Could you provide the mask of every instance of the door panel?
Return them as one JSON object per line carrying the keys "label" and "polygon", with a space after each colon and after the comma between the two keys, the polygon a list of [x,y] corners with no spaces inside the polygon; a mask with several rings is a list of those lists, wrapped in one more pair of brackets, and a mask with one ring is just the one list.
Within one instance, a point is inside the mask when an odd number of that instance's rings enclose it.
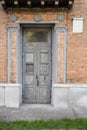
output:
{"label": "door panel", "polygon": [[[34,34],[34,29],[32,33],[25,31],[24,32],[24,41],[26,41],[23,46],[23,87],[23,100],[24,102],[35,103],[50,103],[51,89],[51,42],[46,42],[42,42],[42,40],[41,39],[40,42],[33,42],[32,41],[33,38],[33,41],[35,41],[36,37],[38,39],[40,37],[40,33],[35,30],[35,32]],[[46,39],[48,39],[48,35],[47,35],[49,31],[46,31],[46,34],[44,33],[41,33],[41,37],[44,35],[44,40],[46,35]],[[41,32],[41,30],[39,31]],[[48,41],[50,41],[49,39]],[[35,35],[35,38],[34,36]],[[30,42],[27,42],[28,41]]]}
{"label": "door panel", "polygon": [[26,53],[26,63],[33,63],[34,61],[34,56],[33,52],[29,53]]}
{"label": "door panel", "polygon": [[25,87],[24,94],[24,99],[23,97],[24,102],[30,102],[31,103],[35,101],[34,88],[32,87],[27,88],[29,87]]}
{"label": "door panel", "polygon": [[49,78],[48,80],[48,75],[46,76],[42,76],[41,74],[40,79],[40,85],[48,85],[49,84],[48,82]]}
{"label": "door panel", "polygon": [[48,103],[50,102],[50,97],[51,83],[51,47],[47,46],[42,46],[44,47],[39,47],[39,49],[38,54],[39,52],[38,57],[39,57],[38,64],[39,64],[38,67],[39,83],[38,90],[39,88],[38,92],[39,90],[38,95],[38,101],[40,102],[44,102],[45,104],[45,100],[47,104]]}
{"label": "door panel", "polygon": [[26,102],[34,103],[36,101],[35,94],[35,89],[36,81],[35,77],[36,73],[35,69],[36,63],[36,59],[35,61],[36,57],[36,50],[34,46],[30,46],[28,49],[26,43],[23,47],[23,76],[24,74],[23,79],[23,101]]}
{"label": "door panel", "polygon": [[41,52],[40,57],[40,62],[43,63],[47,63],[48,61],[48,54],[44,52]]}

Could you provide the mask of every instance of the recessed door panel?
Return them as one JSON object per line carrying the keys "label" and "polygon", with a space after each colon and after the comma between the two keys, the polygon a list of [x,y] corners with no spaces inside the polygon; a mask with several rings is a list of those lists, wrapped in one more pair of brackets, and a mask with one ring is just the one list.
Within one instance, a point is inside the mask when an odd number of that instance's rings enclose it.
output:
{"label": "recessed door panel", "polygon": [[34,57],[33,53],[26,53],[26,63],[33,63],[34,61]]}
{"label": "recessed door panel", "polygon": [[48,63],[48,53],[44,52],[40,54],[40,62],[43,63]]}
{"label": "recessed door panel", "polygon": [[33,87],[29,88],[31,87],[25,87],[24,91],[23,92],[24,96],[23,100],[25,101],[23,102],[31,102],[29,103],[35,102],[34,87],[32,88]]}

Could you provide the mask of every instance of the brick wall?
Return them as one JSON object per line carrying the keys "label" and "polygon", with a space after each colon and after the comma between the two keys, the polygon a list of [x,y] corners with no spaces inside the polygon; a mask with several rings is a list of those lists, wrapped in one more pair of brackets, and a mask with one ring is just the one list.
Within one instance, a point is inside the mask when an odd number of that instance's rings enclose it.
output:
{"label": "brick wall", "polygon": [[6,82],[7,80],[7,48],[6,39],[7,41],[6,34],[6,27],[8,23],[8,20],[7,15],[4,11],[1,5],[0,6],[0,82]]}
{"label": "brick wall", "polygon": [[11,44],[10,49],[11,47],[10,55],[11,53],[11,59],[10,59],[11,61],[10,66],[11,66],[10,70],[11,68],[10,77],[10,82],[16,82],[16,45],[17,41],[16,37],[17,39],[16,35],[16,31],[11,31],[11,38],[10,36],[11,40]]}
{"label": "brick wall", "polygon": [[63,77],[65,76],[63,76],[64,72],[64,68],[63,70],[64,66],[63,68],[64,62],[64,32],[59,32],[58,35],[58,83],[63,83],[64,79]]}
{"label": "brick wall", "polygon": [[[87,59],[86,61],[87,55],[87,9],[87,0],[75,0],[74,3],[73,8],[70,10],[66,12],[62,11],[63,12],[57,11],[49,12],[40,12],[40,9],[38,12],[41,16],[41,20],[47,21],[52,20],[57,20],[57,18],[58,14],[62,14],[61,13],[65,15],[65,19],[63,22],[59,22],[56,26],[61,27],[66,26],[68,27],[67,46],[67,82],[73,83],[77,82],[81,82],[81,83],[85,82],[86,84],[87,80]],[[7,41],[7,32],[6,27],[10,26],[11,27],[15,27],[19,25],[15,23],[10,21],[9,18],[12,14],[16,15],[18,18],[18,20],[33,20],[34,16],[36,12],[30,11],[32,12],[21,10],[22,11],[16,10],[6,10],[8,11],[3,10],[2,6],[0,4],[0,82],[6,82],[7,80]],[[58,72],[58,82],[63,82],[63,56],[62,58],[63,52],[63,40],[64,39],[60,40],[62,36],[61,35],[63,34],[60,34],[59,40],[60,42],[58,56],[58,65],[59,63]],[[74,34],[72,31],[72,17],[83,17],[84,19],[84,32],[80,34]],[[15,66],[15,62],[12,61],[15,61],[15,45],[13,45],[13,49],[12,49],[11,53],[13,56],[11,60],[11,82],[15,82],[16,78]],[[12,42],[15,43],[15,39],[13,34],[13,38]]]}
{"label": "brick wall", "polygon": [[[68,38],[67,59],[67,82],[74,83],[76,82],[85,83],[87,82],[87,10],[86,12],[87,8],[87,0],[75,0],[74,3],[74,5],[71,11],[69,12],[68,13],[68,24],[67,22],[68,28]],[[79,34],[76,34],[72,32],[72,17],[78,17],[76,18],[80,17],[84,18],[84,29],[83,33]]]}

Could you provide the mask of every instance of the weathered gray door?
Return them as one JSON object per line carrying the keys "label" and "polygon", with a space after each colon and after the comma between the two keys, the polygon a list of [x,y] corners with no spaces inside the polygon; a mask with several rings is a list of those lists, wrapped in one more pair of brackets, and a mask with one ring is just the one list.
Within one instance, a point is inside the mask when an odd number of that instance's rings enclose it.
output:
{"label": "weathered gray door", "polygon": [[23,100],[24,102],[35,103],[50,103],[51,91],[51,30],[49,29],[42,29],[36,28],[38,29],[26,29],[24,30],[24,34],[23,53]]}

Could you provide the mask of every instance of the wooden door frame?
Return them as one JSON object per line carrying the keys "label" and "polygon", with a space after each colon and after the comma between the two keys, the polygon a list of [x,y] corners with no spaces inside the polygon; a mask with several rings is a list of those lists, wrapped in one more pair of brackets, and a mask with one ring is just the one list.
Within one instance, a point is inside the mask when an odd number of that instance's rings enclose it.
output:
{"label": "wooden door frame", "polygon": [[[50,62],[51,66],[51,73],[50,71],[51,75],[50,73],[51,82],[50,85],[51,83],[50,90],[50,103],[51,101],[52,86],[52,28],[51,27],[47,28],[49,27],[40,27],[38,26],[34,27],[30,27],[32,28],[28,27],[26,28],[25,26],[22,30],[22,37],[23,41],[22,46],[22,71],[25,71],[24,70],[24,63],[25,65],[23,57],[24,53],[23,49],[23,45],[25,41],[25,34],[26,30],[30,30],[28,29],[36,31],[35,30],[35,28],[39,28],[40,31],[50,31],[51,32],[50,36],[48,33],[48,45],[50,42],[51,46],[51,62],[50,60],[51,64]],[[24,75],[23,73],[25,72],[22,72],[22,83],[23,85]],[[21,89],[24,89],[24,85],[23,88]]]}

